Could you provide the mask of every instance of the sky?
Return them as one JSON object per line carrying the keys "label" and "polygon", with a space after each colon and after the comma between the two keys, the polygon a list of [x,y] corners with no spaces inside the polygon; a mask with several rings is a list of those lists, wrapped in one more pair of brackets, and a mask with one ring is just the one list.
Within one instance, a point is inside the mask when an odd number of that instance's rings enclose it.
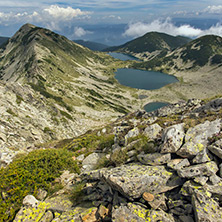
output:
{"label": "sky", "polygon": [[97,41],[111,45],[118,42],[124,41],[138,37],[148,32],[153,31],[164,32],[171,35],[180,35],[194,38],[208,34],[213,34],[222,36],[222,0],[213,0],[209,1],[205,0],[121,0],[69,0],[65,1],[41,0],[36,1],[24,0],[0,0],[0,36],[12,36],[24,23],[29,23],[52,30],[71,39],[81,39]]}

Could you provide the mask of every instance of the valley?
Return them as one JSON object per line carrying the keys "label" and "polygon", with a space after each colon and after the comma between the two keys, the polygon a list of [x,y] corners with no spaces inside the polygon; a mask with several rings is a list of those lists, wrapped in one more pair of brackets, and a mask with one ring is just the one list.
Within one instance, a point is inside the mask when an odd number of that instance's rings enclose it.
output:
{"label": "valley", "polygon": [[[5,222],[55,222],[78,221],[76,222],[111,221],[121,222],[126,221],[161,221],[172,222],[203,221],[207,218],[211,221],[221,221],[222,196],[221,192],[222,182],[222,97],[222,37],[210,35],[193,40],[179,36],[174,37],[163,33],[152,32],[119,46],[99,51],[93,51],[49,30],[25,23],[10,39],[6,40],[0,48],[0,221]],[[152,71],[153,79],[163,80],[163,76],[172,77],[169,81],[155,87],[151,84],[149,88],[123,86],[116,76],[119,70],[126,70],[126,80],[130,70],[134,75],[132,82],[139,78],[139,72],[148,74]],[[149,112],[143,109],[146,104],[153,104],[162,108]],[[106,53],[125,53],[124,59],[116,59]],[[80,41],[81,44],[89,44],[91,48],[94,43]],[[95,47],[102,49],[105,45],[99,45]],[[128,59],[128,55],[138,59]],[[143,79],[142,83],[152,79]]]}

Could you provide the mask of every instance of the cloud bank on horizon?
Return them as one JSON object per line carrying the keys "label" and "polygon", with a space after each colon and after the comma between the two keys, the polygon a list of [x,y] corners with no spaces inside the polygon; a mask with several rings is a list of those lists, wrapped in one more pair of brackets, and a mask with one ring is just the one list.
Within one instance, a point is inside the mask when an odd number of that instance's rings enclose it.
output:
{"label": "cloud bank on horizon", "polygon": [[[113,23],[128,23],[128,26],[122,36],[135,38],[149,32],[154,31],[167,33],[173,35],[180,35],[190,37],[196,37],[208,34],[213,34],[222,36],[222,23],[215,24],[206,30],[204,30],[194,27],[189,24],[175,25],[172,20],[163,14],[157,14],[166,19],[160,19],[153,15],[156,8],[160,8],[168,14],[169,6],[180,5],[181,8],[186,3],[189,7],[188,1],[191,4],[196,4],[198,3],[188,0],[181,3],[177,0],[172,1],[166,0],[148,1],[123,0],[121,3],[113,0],[100,2],[102,0],[86,1],[77,0],[71,3],[61,2],[56,3],[52,0],[41,0],[37,2],[32,2],[25,0],[6,0],[6,2],[0,2],[0,35],[4,35],[1,29],[6,29],[13,26],[23,25],[25,23],[30,23],[50,29],[71,38],[79,38],[94,33],[81,27],[82,24],[100,23],[102,22]],[[206,15],[211,16],[222,17],[222,4],[207,6],[201,10],[191,11],[187,8],[187,10],[179,11],[172,10],[171,17],[178,15],[186,18],[192,15],[205,17]],[[217,3],[221,0],[215,0],[211,3]],[[143,16],[147,13],[147,17]],[[133,18],[135,14],[137,17]],[[137,16],[141,14],[141,17]]]}
{"label": "cloud bank on horizon", "polygon": [[148,32],[156,31],[157,32],[162,32],[170,35],[177,36],[184,36],[193,38],[194,37],[199,37],[205,35],[213,34],[215,35],[222,36],[222,25],[221,23],[217,23],[217,24],[210,27],[209,29],[203,30],[191,26],[191,25],[187,24],[178,26],[174,25],[170,18],[165,19],[164,21],[160,19],[155,20],[150,23],[145,23],[141,22],[131,23],[129,24],[127,29],[124,33],[123,35],[135,38],[143,35],[147,33]]}

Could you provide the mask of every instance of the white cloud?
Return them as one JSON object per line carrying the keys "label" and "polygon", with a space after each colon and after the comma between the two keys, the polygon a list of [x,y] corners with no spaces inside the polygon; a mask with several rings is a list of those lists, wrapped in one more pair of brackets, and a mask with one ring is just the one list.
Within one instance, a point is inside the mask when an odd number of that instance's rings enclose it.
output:
{"label": "white cloud", "polygon": [[81,27],[75,27],[74,32],[74,36],[79,38],[80,37],[81,37],[87,34],[92,34],[92,32],[86,30]]}
{"label": "white cloud", "polygon": [[221,14],[222,12],[222,5],[216,5],[218,6],[212,5],[214,6],[209,6],[205,9],[203,11],[204,13],[217,14]]}
{"label": "white cloud", "polygon": [[196,28],[193,27],[187,24],[179,26],[175,26],[172,22],[170,18],[168,18],[164,21],[163,21],[159,19],[154,21],[150,23],[144,23],[140,22],[134,23],[129,24],[128,29],[124,32],[123,36],[137,37],[141,36],[147,33],[147,32],[151,32],[153,31],[166,33],[175,36],[179,35],[189,37],[197,37],[202,36],[208,34],[213,34],[217,35],[222,36],[222,25],[220,24],[215,25],[217,26],[213,26],[207,30],[203,30]]}
{"label": "white cloud", "polygon": [[74,9],[70,7],[65,8],[57,6],[58,5],[52,5],[48,8],[44,9],[44,12],[48,13],[51,16],[56,19],[65,20],[71,20],[76,17],[78,16],[87,15],[91,13],[86,11],[82,11],[79,9]]}

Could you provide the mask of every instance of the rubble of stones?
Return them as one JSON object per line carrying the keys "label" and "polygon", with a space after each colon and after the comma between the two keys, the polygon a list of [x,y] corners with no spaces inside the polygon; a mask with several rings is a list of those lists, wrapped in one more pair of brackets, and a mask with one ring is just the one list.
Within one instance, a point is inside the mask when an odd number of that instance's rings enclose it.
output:
{"label": "rubble of stones", "polygon": [[[58,180],[63,184],[64,188],[51,196],[47,196],[42,190],[37,198],[30,195],[24,199],[23,204],[14,221],[39,221],[43,222],[50,221],[57,222],[64,221],[111,221],[122,222],[126,221],[177,222],[200,222],[207,221],[218,222],[222,221],[222,133],[222,121],[220,117],[222,109],[222,99],[217,99],[203,105],[200,100],[191,100],[185,103],[174,104],[151,113],[140,111],[126,116],[117,120],[113,128],[115,135],[113,149],[95,152],[86,157],[80,155],[79,160],[82,164],[82,171],[80,175],[64,172]],[[128,158],[122,165],[94,170],[97,163],[103,156],[109,159],[120,150],[125,150]],[[145,136],[156,145],[152,147],[152,152],[143,151],[139,153],[133,148],[136,141],[129,143],[130,139],[141,134]],[[206,120],[185,130],[184,118],[205,118],[209,113],[214,117],[212,121]],[[158,124],[158,119],[172,114],[180,116],[181,122],[167,125],[163,127]],[[81,195],[74,200],[72,198],[72,192],[76,184],[83,184]],[[141,125],[146,126],[141,129]]]}

